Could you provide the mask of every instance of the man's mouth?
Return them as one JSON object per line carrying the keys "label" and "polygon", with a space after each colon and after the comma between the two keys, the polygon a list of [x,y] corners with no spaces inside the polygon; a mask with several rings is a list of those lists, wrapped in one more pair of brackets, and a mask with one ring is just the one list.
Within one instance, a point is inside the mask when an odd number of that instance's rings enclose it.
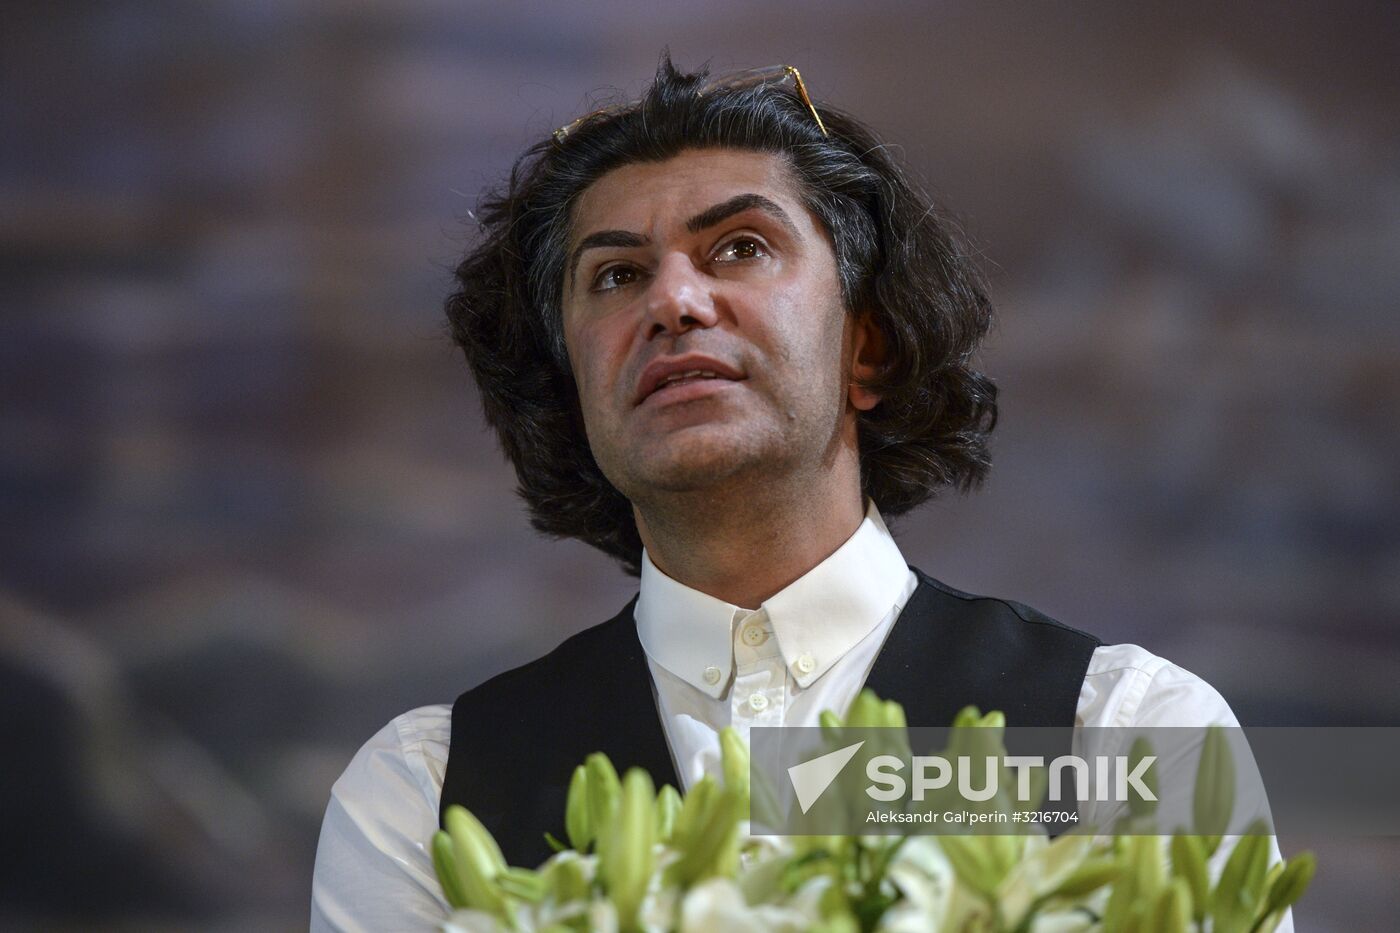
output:
{"label": "man's mouth", "polygon": [[680,390],[684,387],[710,383],[710,389],[719,387],[713,383],[723,383],[739,381],[746,377],[743,372],[718,360],[694,354],[689,354],[678,358],[656,360],[646,367],[639,381],[636,404],[640,404],[652,396],[664,394],[678,399],[684,396],[698,397],[708,393],[701,389],[691,389],[683,394]]}
{"label": "man's mouth", "polygon": [[723,378],[711,371],[705,370],[694,370],[683,373],[675,373],[664,378],[653,391],[653,395],[670,387],[700,380]]}

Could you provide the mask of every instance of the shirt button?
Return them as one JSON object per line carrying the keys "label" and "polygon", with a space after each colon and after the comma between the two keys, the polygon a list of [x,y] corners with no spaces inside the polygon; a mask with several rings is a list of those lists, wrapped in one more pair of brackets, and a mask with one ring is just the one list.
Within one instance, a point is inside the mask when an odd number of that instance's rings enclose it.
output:
{"label": "shirt button", "polygon": [[769,702],[766,696],[761,693],[755,693],[750,695],[748,702],[751,709],[755,712],[761,712],[768,707]]}
{"label": "shirt button", "polygon": [[815,662],[813,658],[810,654],[802,654],[796,661],[795,666],[800,673],[805,674],[811,673],[815,667]]}
{"label": "shirt button", "polygon": [[767,635],[760,625],[751,625],[745,627],[742,631],[742,638],[745,643],[750,646],[757,646],[762,644],[767,639]]}
{"label": "shirt button", "polygon": [[720,678],[721,674],[720,670],[714,666],[706,667],[703,673],[703,678],[705,682],[711,685],[717,684]]}

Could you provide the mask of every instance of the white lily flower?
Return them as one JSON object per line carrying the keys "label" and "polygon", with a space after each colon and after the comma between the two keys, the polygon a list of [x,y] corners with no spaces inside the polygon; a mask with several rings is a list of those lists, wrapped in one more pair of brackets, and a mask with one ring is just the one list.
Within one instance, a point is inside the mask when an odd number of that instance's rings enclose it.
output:
{"label": "white lily flower", "polygon": [[881,930],[887,933],[923,933],[943,929],[955,881],[953,869],[934,838],[927,836],[914,836],[906,841],[892,861],[887,876],[904,897],[882,917]]}
{"label": "white lily flower", "polygon": [[809,918],[809,926],[818,923],[822,918],[820,903],[822,896],[832,883],[832,879],[826,875],[818,875],[807,880],[787,899],[786,906]]}
{"label": "white lily flower", "polygon": [[1085,933],[1095,927],[1095,922],[1091,916],[1081,911],[1038,915],[1032,923],[1031,933]]}
{"label": "white lily flower", "polygon": [[616,908],[610,900],[600,899],[591,902],[588,909],[589,929],[595,933],[618,933],[619,926]]}
{"label": "white lily flower", "polygon": [[1022,859],[1012,870],[997,891],[1003,914],[1009,924],[1017,924],[1036,900],[1056,889],[1078,869],[1092,850],[1093,842],[1090,837],[1079,835],[1063,835],[1050,844],[1041,836],[1030,837]]}
{"label": "white lily flower", "polygon": [[639,921],[645,933],[670,933],[674,928],[674,923],[681,896],[680,891],[673,887],[662,887],[659,883],[661,872],[654,873],[654,885],[643,900],[639,913]]}
{"label": "white lily flower", "polygon": [[738,885],[728,878],[713,878],[693,887],[686,895],[682,903],[681,933],[710,933],[721,930],[731,933],[801,933],[820,920],[820,916],[806,913],[788,906],[768,904],[750,906],[745,901]]}

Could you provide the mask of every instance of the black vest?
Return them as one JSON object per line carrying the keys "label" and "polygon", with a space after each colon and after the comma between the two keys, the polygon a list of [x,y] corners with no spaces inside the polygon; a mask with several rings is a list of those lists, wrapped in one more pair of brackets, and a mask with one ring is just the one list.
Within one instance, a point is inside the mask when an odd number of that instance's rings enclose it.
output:
{"label": "black vest", "polygon": [[[646,768],[659,788],[667,782],[681,790],[652,692],[651,676],[633,617],[634,598],[615,618],[574,635],[544,657],[497,676],[459,696],[453,707],[449,755],[440,801],[440,815],[453,803],[469,808],[497,838],[509,864],[534,868],[552,853],[542,835],[547,830],[561,840],[567,789],[574,767],[593,751],[605,751],[621,774],[631,765]],[[1073,727],[1082,680],[1098,640],[1016,602],[961,593],[914,569],[920,582],[888,635],[865,684],[882,698],[900,701],[912,726],[947,726],[966,704],[1005,712],[1008,725]]]}

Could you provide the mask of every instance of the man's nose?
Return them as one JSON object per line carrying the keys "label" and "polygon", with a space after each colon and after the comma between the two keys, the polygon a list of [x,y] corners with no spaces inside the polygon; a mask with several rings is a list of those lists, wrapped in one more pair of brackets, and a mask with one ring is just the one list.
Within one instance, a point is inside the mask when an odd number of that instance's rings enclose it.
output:
{"label": "man's nose", "polygon": [[648,337],[652,338],[667,333],[676,335],[692,329],[701,329],[714,326],[718,320],[714,299],[707,281],[688,256],[674,252],[664,257],[656,269],[646,296],[646,311],[648,318]]}

